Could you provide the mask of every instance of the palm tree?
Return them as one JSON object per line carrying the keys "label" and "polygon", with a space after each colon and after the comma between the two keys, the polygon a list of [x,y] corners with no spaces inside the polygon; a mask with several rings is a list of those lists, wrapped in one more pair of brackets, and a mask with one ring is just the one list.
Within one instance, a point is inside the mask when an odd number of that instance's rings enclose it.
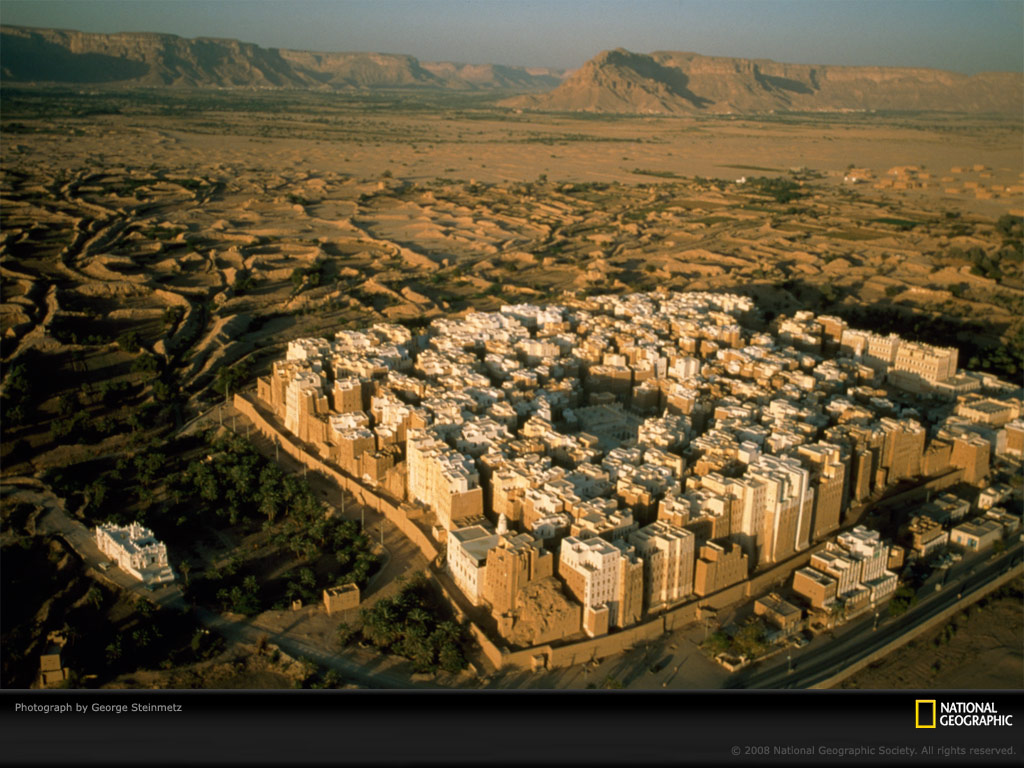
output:
{"label": "palm tree", "polygon": [[347,646],[354,635],[355,631],[347,622],[340,622],[336,630],[335,636],[338,646],[342,648]]}
{"label": "palm tree", "polygon": [[425,627],[430,620],[431,617],[429,613],[419,606],[411,609],[406,615],[407,621],[412,622]]}
{"label": "palm tree", "polygon": [[182,559],[179,565],[179,569],[184,577],[186,589],[189,585],[189,574],[191,570],[191,566],[190,562],[186,559]]}
{"label": "palm tree", "polygon": [[458,638],[461,633],[461,628],[459,624],[452,620],[448,619],[438,623],[437,627],[438,631],[442,632],[445,636],[453,639]]}
{"label": "palm tree", "polygon": [[108,663],[120,659],[122,652],[121,638],[118,634],[114,639],[105,649]]}
{"label": "palm tree", "polygon": [[103,601],[103,592],[99,587],[94,585],[88,590],[86,597],[86,602],[90,605],[97,609],[101,608]]}

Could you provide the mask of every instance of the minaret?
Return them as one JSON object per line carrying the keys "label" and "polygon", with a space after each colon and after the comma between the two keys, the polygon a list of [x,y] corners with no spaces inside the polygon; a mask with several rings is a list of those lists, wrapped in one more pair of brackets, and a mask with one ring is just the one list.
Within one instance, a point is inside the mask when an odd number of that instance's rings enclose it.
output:
{"label": "minaret", "polygon": [[507,519],[504,513],[499,515],[499,518],[496,531],[497,535],[501,536],[506,534],[508,530],[508,526]]}

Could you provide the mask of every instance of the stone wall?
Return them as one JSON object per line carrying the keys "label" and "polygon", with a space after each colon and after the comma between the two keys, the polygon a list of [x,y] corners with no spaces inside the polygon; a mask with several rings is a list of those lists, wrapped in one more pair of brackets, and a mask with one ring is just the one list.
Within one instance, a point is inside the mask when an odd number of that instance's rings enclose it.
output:
{"label": "stone wall", "polygon": [[[460,608],[458,600],[438,581],[440,587],[460,620],[466,620],[469,631],[486,659],[496,670],[505,667],[529,669],[566,667],[614,655],[630,649],[640,642],[650,640],[699,620],[703,610],[718,610],[779,588],[794,570],[808,563],[812,554],[825,546],[823,542],[754,577],[672,609],[643,623],[608,635],[556,647],[546,644],[516,651],[497,646]],[[432,563],[437,558],[438,550],[429,537],[407,514],[408,508],[381,488],[374,488],[322,462],[274,427],[244,395],[235,394],[234,407],[253,422],[257,429],[273,440],[278,440],[282,449],[309,468],[330,478],[365,505],[380,512],[414,543]],[[885,501],[890,503],[913,499],[957,482],[962,477],[962,470],[956,470]]]}

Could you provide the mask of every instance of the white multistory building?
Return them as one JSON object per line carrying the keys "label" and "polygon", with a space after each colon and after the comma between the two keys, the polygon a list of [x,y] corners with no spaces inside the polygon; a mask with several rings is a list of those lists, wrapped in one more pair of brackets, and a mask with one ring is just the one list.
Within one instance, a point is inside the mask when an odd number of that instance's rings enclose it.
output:
{"label": "white multistory building", "polygon": [[585,539],[569,536],[562,541],[559,551],[558,573],[570,591],[584,607],[584,629],[590,634],[603,634],[601,630],[594,631],[593,626],[622,626],[631,623],[639,616],[642,597],[642,564],[630,548],[621,547],[597,537]]}
{"label": "white multistory building", "polygon": [[629,542],[635,546],[644,563],[644,583],[645,604],[648,610],[675,603],[689,596],[693,591],[695,537],[691,531],[661,521],[657,521],[630,534]]}
{"label": "white multistory building", "polygon": [[174,574],[168,562],[166,545],[156,540],[151,530],[135,523],[125,526],[108,523],[96,526],[95,535],[98,548],[128,574],[148,585],[156,585],[173,582]]}
{"label": "white multistory building", "polygon": [[456,584],[473,605],[480,605],[482,601],[482,592],[488,552],[499,544],[499,535],[481,525],[473,525],[448,531],[446,562],[448,570]]}
{"label": "white multistory building", "polygon": [[322,381],[319,375],[310,371],[301,371],[296,373],[288,385],[286,392],[285,427],[290,431],[297,434],[300,432],[300,417],[302,400],[307,397],[320,395],[322,391]]}
{"label": "white multistory building", "polygon": [[765,487],[763,522],[764,527],[763,544],[766,549],[760,560],[767,563],[778,562],[795,552],[808,548],[813,492],[809,485],[809,473],[796,458],[761,455],[748,467],[746,476]]}
{"label": "white multistory building", "polygon": [[897,585],[897,575],[887,570],[890,547],[882,541],[879,532],[870,530],[863,526],[857,526],[851,530],[838,535],[836,541],[839,547],[847,552],[850,558],[860,562],[860,583],[870,591],[871,602],[877,602],[886,598],[895,592]]}

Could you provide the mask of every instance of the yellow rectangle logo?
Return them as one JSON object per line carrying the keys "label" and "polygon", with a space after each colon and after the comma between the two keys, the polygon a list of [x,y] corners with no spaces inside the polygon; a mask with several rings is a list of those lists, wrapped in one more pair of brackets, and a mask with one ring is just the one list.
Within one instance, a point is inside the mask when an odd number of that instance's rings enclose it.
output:
{"label": "yellow rectangle logo", "polygon": [[915,705],[915,728],[936,728],[936,700],[916,700]]}

